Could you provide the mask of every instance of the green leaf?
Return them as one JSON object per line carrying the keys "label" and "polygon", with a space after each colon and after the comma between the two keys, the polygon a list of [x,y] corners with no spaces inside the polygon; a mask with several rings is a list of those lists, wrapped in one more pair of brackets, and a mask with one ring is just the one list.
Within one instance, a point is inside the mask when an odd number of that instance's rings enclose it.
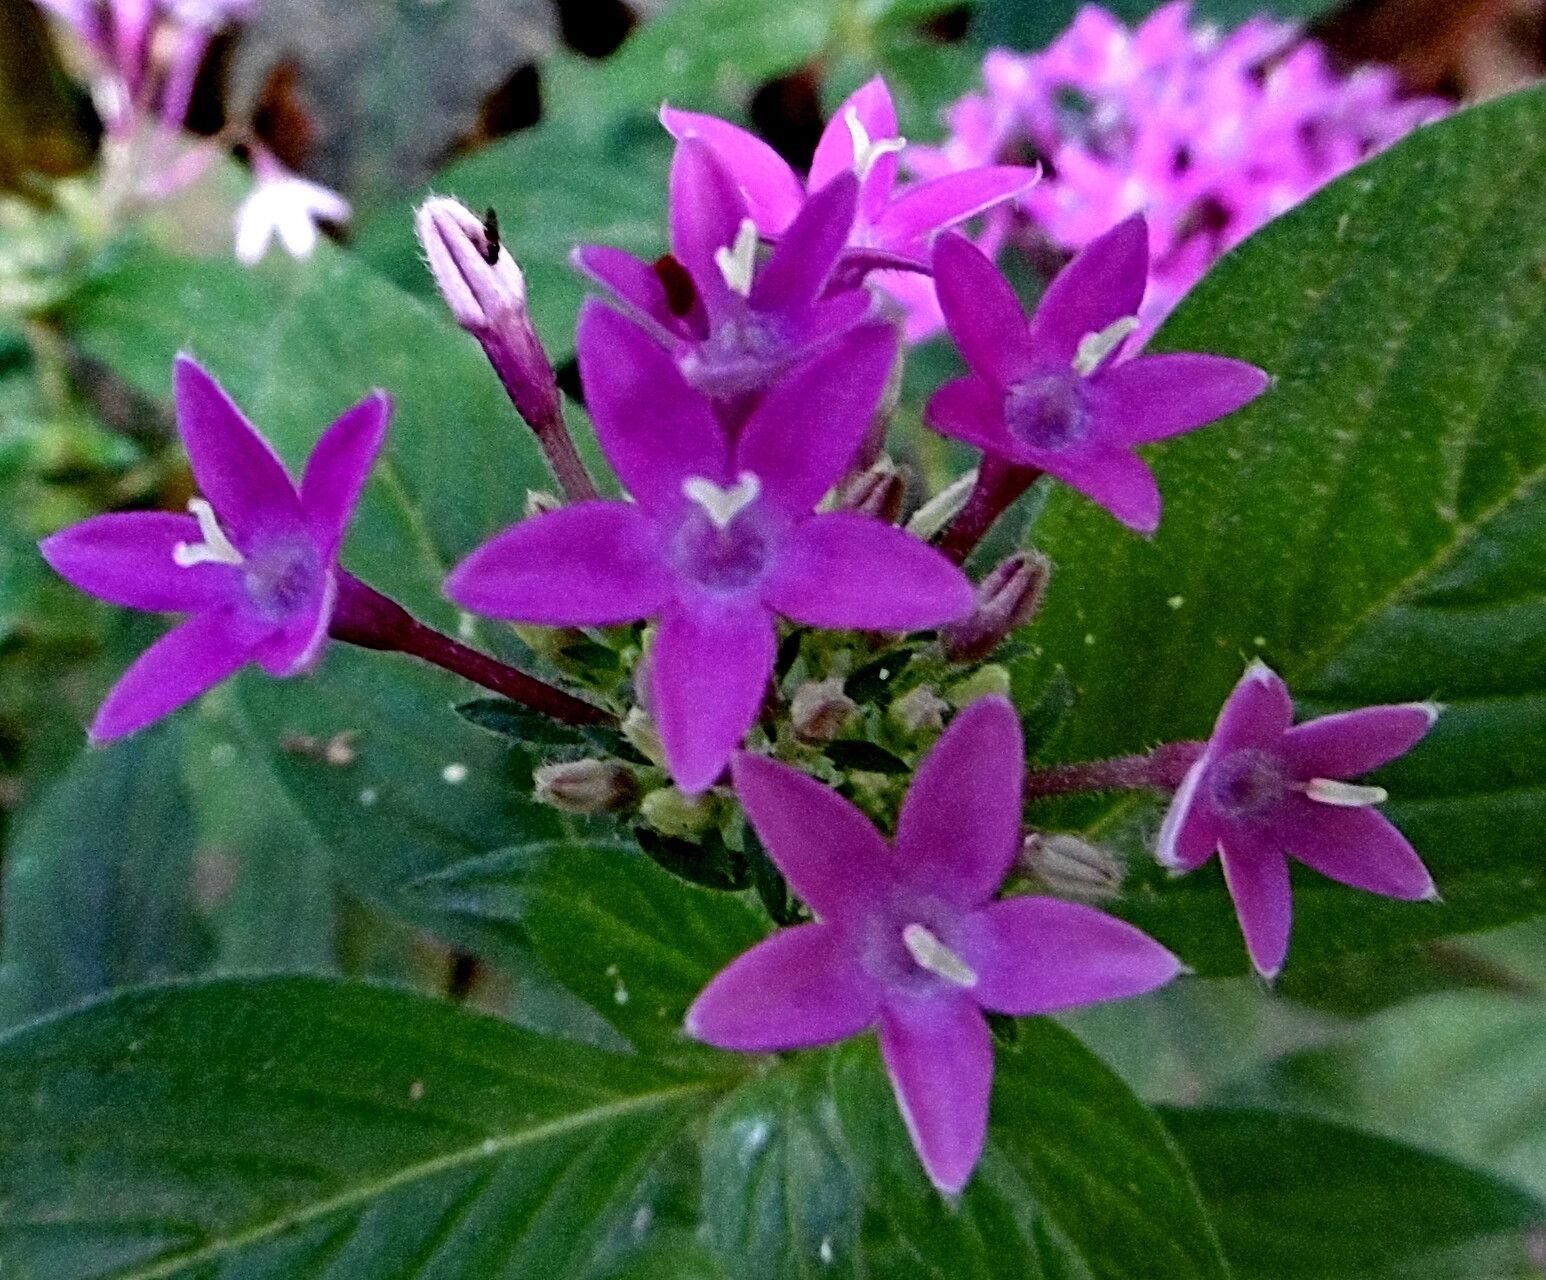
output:
{"label": "green leaf", "polygon": [[704,1206],[712,1241],[727,1260],[755,1276],[914,1276],[956,1280],[1098,1276],[1108,1280],[1183,1280],[1189,1276],[1224,1280],[1227,1272],[1188,1169],[1151,1113],[1069,1034],[1043,1019],[1023,1022],[1017,1051],[1000,1051],[987,1153],[957,1207],[949,1205],[930,1187],[908,1142],[873,1044],[865,1041],[827,1054],[805,1056],[737,1090],[715,1114],[705,1143]]}
{"label": "green leaf", "polygon": [[551,1040],[406,993],[301,978],[233,980],[137,992],[21,1030],[0,1042],[0,1176],[7,1207],[0,1228],[0,1255],[15,1274],[59,1280],[169,1280],[218,1275],[297,1280],[312,1276],[460,1278],[588,1276],[670,1215],[682,1192],[678,1170],[683,1131],[718,1086],[645,1063]]}
{"label": "green leaf", "polygon": [[[1083,5],[1083,0],[1043,0],[1033,5],[1020,0],[981,0],[973,26],[973,35],[984,43],[1028,50],[1040,49],[1051,42],[1068,26]],[[1194,0],[1193,9],[1195,20],[1232,27],[1262,13],[1306,23],[1336,8],[1338,0]],[[1103,7],[1127,24],[1136,25],[1168,0],[1105,0]]]}
{"label": "green leaf", "polygon": [[1524,1232],[1546,1219],[1546,1206],[1503,1182],[1443,1158],[1353,1128],[1307,1117],[1256,1111],[1166,1109],[1161,1116],[1192,1165],[1237,1280],[1411,1280],[1419,1275],[1441,1274],[1452,1279],[1496,1280],[1505,1265],[1522,1275],[1526,1266]]}
{"label": "green leaf", "polygon": [[195,852],[188,795],[182,780],[183,732],[173,724],[105,749],[86,749],[58,779],[20,827],[5,855],[4,932],[0,958],[0,1025],[10,1025],[122,985],[196,972],[207,962],[211,940],[193,899]]}
{"label": "green leaf", "polygon": [[532,947],[554,977],[609,1022],[635,1047],[657,1060],[698,1065],[726,1061],[723,1054],[687,1040],[681,1026],[688,1005],[721,968],[765,936],[765,921],[739,897],[698,888],[662,870],[636,848],[616,840],[604,842],[551,841],[505,850],[418,880],[410,890],[421,909],[454,919],[489,954],[497,958],[512,948]]}
{"label": "green leaf", "polygon": [[[1546,573],[1546,289],[1546,213],[1529,178],[1546,162],[1546,91],[1535,89],[1465,111],[1417,134],[1272,224],[1219,264],[1159,334],[1160,348],[1219,352],[1251,361],[1275,375],[1277,385],[1243,414],[1152,451],[1167,510],[1153,542],[1134,537],[1082,498],[1058,487],[1035,535],[1063,570],[1034,633],[1045,655],[1016,672],[1022,695],[1062,663],[1080,698],[1057,752],[1066,759],[1097,758],[1205,734],[1249,657],[1262,657],[1288,680],[1307,715],[1368,703],[1438,698],[1448,709],[1422,746],[1379,776],[1393,798],[1388,811],[1431,864],[1445,905],[1392,903],[1307,875],[1299,877],[1293,964],[1501,923],[1546,909],[1539,834],[1546,819],[1546,721],[1541,717]],[[1152,865],[1123,909],[1205,972],[1240,971],[1245,962],[1216,867],[1170,884]],[[1159,818],[1152,805],[1131,801],[1102,811],[1100,838],[1125,837],[1143,865]]]}

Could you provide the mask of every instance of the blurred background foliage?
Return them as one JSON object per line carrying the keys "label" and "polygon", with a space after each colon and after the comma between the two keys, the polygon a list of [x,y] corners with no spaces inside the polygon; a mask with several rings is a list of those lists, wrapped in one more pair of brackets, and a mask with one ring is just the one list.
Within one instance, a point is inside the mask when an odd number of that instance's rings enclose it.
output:
{"label": "blurred background foliage", "polygon": [[[282,450],[304,446],[294,383],[324,384],[333,410],[364,390],[360,349],[395,345],[401,413],[439,424],[439,448],[493,458],[513,427],[473,348],[441,323],[410,227],[412,205],[431,187],[499,210],[505,237],[528,274],[534,315],[556,361],[566,361],[582,286],[566,264],[571,244],[593,240],[653,254],[660,243],[668,140],[653,118],[663,98],[751,123],[795,163],[807,159],[830,108],[868,75],[886,74],[910,138],[937,137],[939,109],[974,83],[982,53],[997,42],[1033,49],[1067,25],[1073,0],[648,0],[265,1],[250,24],[217,42],[201,74],[193,120],[208,134],[241,117],[292,167],[346,192],[357,212],[344,244],[303,265],[275,260],[250,273],[228,260],[224,183],[165,213],[146,241],[88,264],[95,286],[40,318],[35,291],[86,266],[48,256],[40,180],[83,172],[97,144],[95,119],[30,0],[0,3],[0,361],[0,833],[5,838],[0,930],[0,1024],[8,1025],[132,981],[205,972],[284,971],[383,976],[608,1044],[617,1034],[528,964],[490,965],[475,956],[526,956],[522,932],[500,931],[421,882],[451,863],[584,828],[518,798],[532,762],[521,750],[440,713],[456,692],[438,675],[348,652],[334,657],[353,677],[308,688],[238,687],[113,752],[81,751],[81,726],[105,688],[156,626],[70,591],[41,565],[34,540],[95,510],[182,505],[190,484],[163,406],[167,354],[191,335]],[[1533,924],[1291,970],[1275,995],[1242,978],[1196,983],[1066,1021],[1150,1101],[1294,1108],[1458,1157],[1546,1197],[1546,928]],[[1415,89],[1483,99],[1537,78],[1546,59],[1546,5],[1532,0],[1272,0],[1265,8],[1310,25],[1342,58],[1391,61]],[[437,573],[541,474],[528,456],[474,479],[426,458],[396,457],[407,494],[442,522],[424,531],[426,562],[370,564],[380,583],[442,624],[456,624],[438,594]],[[1248,0],[1197,0],[1198,13],[1228,24],[1263,8]],[[472,766],[450,807],[446,765]],[[1119,0],[1111,8],[1134,19],[1155,6]],[[925,350],[914,364],[948,368],[949,354]],[[359,738],[395,749],[359,753]]]}

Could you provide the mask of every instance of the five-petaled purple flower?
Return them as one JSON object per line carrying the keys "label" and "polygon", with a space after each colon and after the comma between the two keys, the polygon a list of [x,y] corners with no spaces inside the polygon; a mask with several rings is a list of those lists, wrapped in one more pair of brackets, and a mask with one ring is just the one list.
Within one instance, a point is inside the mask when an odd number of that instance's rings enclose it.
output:
{"label": "five-petaled purple flower", "polygon": [[451,574],[445,589],[456,603],[475,612],[532,623],[585,626],[658,618],[644,696],[657,720],[673,777],[684,790],[697,793],[712,785],[756,719],[775,660],[775,613],[814,627],[911,630],[936,626],[968,615],[975,601],[969,581],[936,550],[888,524],[854,513],[812,514],[853,458],[882,394],[898,345],[892,326],[867,322],[780,381],[765,395],[732,442],[706,398],[686,383],[671,357],[629,320],[593,300],[582,313],[578,345],[583,384],[602,448],[635,502],[588,501],[519,524],[478,549]]}
{"label": "five-petaled purple flower", "polygon": [[192,614],[140,656],[107,696],[90,731],[94,740],[111,740],[131,733],[177,709],[254,660],[275,677],[298,674],[315,665],[325,645],[338,589],[338,553],[348,524],[384,437],[391,406],[379,391],[345,413],[317,442],[298,490],[278,457],[209,375],[189,357],[180,355],[174,372],[179,428],[203,497],[189,501],[190,515],[156,512],[108,514],[91,518],[46,539],[40,547],[49,564],[73,585],[114,604],[142,610]]}
{"label": "five-petaled purple flower", "polygon": [[1181,969],[1178,959],[1141,931],[1089,907],[1045,897],[994,898],[1019,848],[1024,759],[1019,720],[1007,700],[990,696],[967,707],[923,761],[901,812],[893,848],[851,803],[806,775],[758,756],[740,754],[732,766],[737,793],[770,855],[818,920],[780,931],[736,960],[713,980],[686,1014],[689,1034],[722,1048],[758,1052],[817,1046],[878,1028],[881,1050],[910,1136],[931,1180],[945,1195],[961,1191],[980,1155],[985,1137],[993,1068],[992,1040],[983,1010],[1026,1016],[1141,994],[1169,982]]}
{"label": "five-petaled purple flower", "polygon": [[1032,188],[1039,171],[1022,166],[990,165],[944,175],[897,192],[898,155],[907,144],[898,134],[895,106],[883,80],[875,78],[855,91],[839,108],[820,137],[806,183],[764,140],[722,119],[665,107],[661,120],[677,139],[700,136],[723,162],[746,197],[750,216],[763,236],[779,237],[789,230],[807,200],[843,174],[852,173],[859,179],[858,212],[849,237],[849,248],[865,253],[874,265],[899,264],[927,270],[928,240],[943,228],[959,224]]}
{"label": "five-petaled purple flower", "polygon": [[928,402],[925,421],[936,430],[979,447],[992,460],[1046,472],[1082,492],[1140,533],[1151,534],[1159,524],[1161,500],[1154,476],[1133,447],[1195,429],[1243,407],[1268,387],[1268,376],[1250,364],[1207,354],[1172,354],[1119,358],[1134,329],[1148,273],[1148,240],[1143,219],[1135,216],[1094,241],[1053,281],[1032,318],[1025,316],[1009,283],[977,248],[955,233],[940,237],[934,252],[935,285],[949,330],[972,372],[941,387]]}
{"label": "five-petaled purple flower", "polygon": [[871,297],[860,288],[826,292],[854,222],[858,183],[851,175],[841,175],[803,207],[765,264],[757,266],[759,234],[743,196],[723,163],[702,139],[692,134],[679,144],[672,166],[670,203],[672,258],[652,266],[615,247],[585,246],[575,250],[575,265],[609,290],[628,314],[672,353],[688,382],[708,396],[735,404],[743,418],[753,398],[786,371],[863,320],[871,308]]}
{"label": "five-petaled purple flower", "polygon": [[1324,717],[1294,727],[1292,702],[1285,683],[1265,665],[1253,665],[1226,701],[1206,751],[1186,776],[1160,830],[1159,859],[1180,873],[1194,869],[1218,851],[1253,964],[1267,978],[1280,972],[1287,950],[1292,917],[1288,854],[1333,880],[1388,897],[1411,900],[1436,898],[1434,883],[1421,860],[1398,829],[1372,807],[1386,799],[1383,789],[1345,782],[1405,754],[1426,734],[1438,715],[1431,703],[1377,706]]}

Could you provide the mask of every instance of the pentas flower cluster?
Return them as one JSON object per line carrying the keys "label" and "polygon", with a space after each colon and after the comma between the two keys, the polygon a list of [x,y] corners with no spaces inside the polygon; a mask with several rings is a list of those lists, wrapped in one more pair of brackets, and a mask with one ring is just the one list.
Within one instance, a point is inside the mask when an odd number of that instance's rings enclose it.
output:
{"label": "pentas flower cluster", "polygon": [[293,258],[307,258],[319,242],[319,225],[346,222],[352,209],[339,194],[290,172],[255,138],[230,136],[217,140],[198,139],[185,128],[200,68],[215,36],[224,28],[249,16],[260,0],[36,0],[75,34],[92,62],[91,88],[108,140],[110,198],[153,203],[171,197],[202,177],[225,145],[243,140],[251,153],[255,185],[236,213],[236,255],[245,265],[256,265],[276,238]]}
{"label": "pentas flower cluster", "polygon": [[[950,134],[941,145],[909,147],[903,163],[924,182],[1008,159],[1042,163],[1045,179],[984,230],[981,246],[992,255],[1010,239],[1035,249],[1078,250],[1136,211],[1148,218],[1154,267],[1142,317],[1144,333],[1151,331],[1222,253],[1350,168],[1450,109],[1442,99],[1404,96],[1394,71],[1372,66],[1340,74],[1326,49],[1290,25],[1260,16],[1227,33],[1192,20],[1190,5],[1166,4],[1133,30],[1100,6],[1085,6],[1062,36],[1041,53],[993,52],[983,62],[984,92],[969,94],[947,110]],[[917,338],[937,330],[940,319],[927,292],[912,281],[898,290],[914,311],[909,331]]]}
{"label": "pentas flower cluster", "polygon": [[[878,80],[840,108],[805,179],[728,122],[671,110],[670,252],[652,263],[597,245],[577,249],[574,263],[606,291],[583,306],[576,335],[580,376],[598,442],[625,495],[603,498],[569,436],[556,376],[527,310],[525,281],[496,225],[442,196],[424,203],[416,227],[451,315],[481,344],[564,493],[530,496],[527,515],[474,550],[448,576],[445,594],[464,610],[515,622],[576,691],[511,667],[428,628],[339,566],[344,531],[384,440],[389,402],[377,393],[323,432],[299,486],[226,396],[190,358],[175,369],[178,421],[200,491],[190,512],[101,515],[45,541],[43,555],[78,587],[123,606],[190,615],[130,668],[99,712],[92,736],[111,740],[151,723],[250,662],[281,678],[311,669],[331,639],[427,660],[568,726],[598,754],[555,756],[536,771],[536,795],[573,813],[617,813],[680,875],[713,848],[751,857],[747,821],[798,902],[758,889],[784,928],[720,973],[689,1011],[686,1032],[725,1049],[760,1052],[815,1046],[875,1029],[907,1129],[931,1180],[947,1196],[963,1189],[985,1144],[994,1053],[985,1014],[1035,1015],[1149,991],[1177,976],[1182,962],[1149,936],[1084,904],[1010,894],[1018,866],[1052,883],[1050,855],[1080,869],[1077,836],[1024,830],[1026,798],[1123,786],[1177,790],[1156,851],[1179,874],[1220,853],[1253,961],[1275,975],[1288,945],[1290,855],[1345,883],[1398,898],[1432,895],[1417,854],[1373,808],[1385,793],[1352,779],[1410,749],[1434,721],[1432,707],[1373,708],[1294,726],[1286,687],[1256,667],[1226,705],[1211,743],[1172,743],[1145,757],[1026,770],[1020,725],[993,652],[1034,617],[1053,567],[1039,552],[1018,551],[973,583],[961,566],[997,518],[1041,475],[1068,484],[1145,536],[1161,522],[1160,491],[1135,447],[1203,426],[1248,404],[1268,387],[1263,371],[1221,355],[1141,355],[1132,344],[1149,275],[1148,230],[1136,217],[1093,239],[1027,316],[1006,279],[953,226],[1027,190],[1030,171],[995,166],[895,192],[895,114]],[[976,482],[961,504],[932,499],[904,523],[900,469],[882,453],[902,351],[900,327],[881,276],[904,270],[932,283],[969,371],[930,397],[925,423],[982,451]],[[581,638],[610,661],[576,665],[532,629]]]}

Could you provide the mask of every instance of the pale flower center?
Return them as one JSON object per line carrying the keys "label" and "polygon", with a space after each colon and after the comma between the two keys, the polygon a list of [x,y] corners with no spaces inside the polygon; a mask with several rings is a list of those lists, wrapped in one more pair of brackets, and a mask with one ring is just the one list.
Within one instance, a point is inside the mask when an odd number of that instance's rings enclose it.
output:
{"label": "pale flower center", "polygon": [[750,517],[738,519],[757,499],[761,491],[760,479],[750,472],[742,472],[734,486],[726,488],[704,477],[691,477],[683,482],[683,492],[694,505],[678,531],[675,546],[675,561],[679,571],[703,589],[716,594],[736,594],[756,584],[765,574],[769,559],[769,543],[761,521]]}
{"label": "pale flower center", "polygon": [[173,549],[173,559],[176,565],[183,568],[209,563],[239,566],[244,563],[244,558],[222,529],[211,506],[205,499],[195,497],[188,501],[188,511],[196,517],[203,540],[198,543],[178,542]]}
{"label": "pale flower center", "polygon": [[748,218],[741,221],[733,245],[718,249],[715,254],[715,262],[727,287],[742,297],[748,297],[751,293],[759,235],[756,223]]}
{"label": "pale flower center", "polygon": [[853,166],[855,174],[861,182],[867,179],[874,166],[883,155],[902,152],[907,144],[905,138],[900,137],[872,140],[869,135],[855,108],[850,107],[845,111],[844,119],[851,136],[854,159]]}
{"label": "pale flower center", "polygon": [[1209,782],[1210,796],[1215,807],[1225,818],[1250,820],[1268,816],[1281,802],[1291,786],[1278,761],[1265,751],[1255,748],[1243,748],[1227,755],[1213,768]]}
{"label": "pale flower center", "polygon": [[252,555],[245,564],[244,583],[250,602],[257,613],[273,622],[283,622],[310,607],[318,587],[319,563],[315,547],[303,541],[275,543]]}
{"label": "pale flower center", "polygon": [[704,477],[690,477],[683,482],[683,493],[704,511],[715,526],[724,531],[733,520],[760,495],[761,487],[759,478],[751,472],[743,471],[739,475],[735,485],[727,489]]}
{"label": "pale flower center", "polygon": [[1034,377],[1011,386],[1005,396],[1004,409],[1007,429],[1020,442],[1032,448],[1057,451],[1082,440],[1088,428],[1089,415],[1081,380],[1070,375],[1053,373]]}
{"label": "pale flower center", "polygon": [[950,949],[927,927],[918,923],[909,923],[902,929],[902,940],[913,960],[922,968],[942,979],[962,988],[972,988],[978,983],[978,976],[955,952]]}

